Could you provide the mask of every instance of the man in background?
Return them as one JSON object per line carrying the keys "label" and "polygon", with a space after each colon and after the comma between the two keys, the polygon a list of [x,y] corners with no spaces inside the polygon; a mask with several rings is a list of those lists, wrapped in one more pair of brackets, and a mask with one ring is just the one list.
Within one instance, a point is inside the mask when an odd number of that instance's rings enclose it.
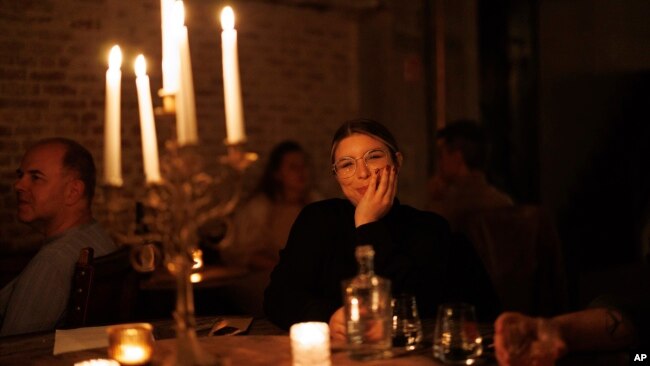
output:
{"label": "man in background", "polygon": [[91,154],[77,142],[63,138],[50,138],[38,142],[26,152],[17,171],[17,179],[14,185],[17,199],[17,218],[45,236],[39,251],[20,274],[0,291],[0,336],[53,329],[63,320],[67,306],[75,264],[83,247],[93,247],[96,256],[106,255],[117,249],[110,237],[93,218],[91,208],[96,182],[96,170]]}
{"label": "man in background", "polygon": [[453,230],[458,230],[460,221],[467,214],[481,210],[512,206],[513,202],[509,196],[488,183],[485,172],[487,156],[487,143],[484,131],[477,123],[469,120],[461,120],[451,123],[438,132],[437,139],[438,158],[437,163],[437,173],[429,181],[429,199],[428,209],[441,215],[448,220]]}

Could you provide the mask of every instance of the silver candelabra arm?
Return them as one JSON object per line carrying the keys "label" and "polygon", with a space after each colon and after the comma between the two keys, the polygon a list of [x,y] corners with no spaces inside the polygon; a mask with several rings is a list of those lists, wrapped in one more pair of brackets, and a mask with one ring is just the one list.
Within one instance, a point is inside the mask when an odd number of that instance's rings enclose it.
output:
{"label": "silver candelabra arm", "polygon": [[168,247],[165,251],[169,254],[194,249],[198,243],[198,229],[211,220],[225,218],[233,212],[241,198],[243,172],[251,163],[257,159],[257,155],[252,153],[244,153],[242,145],[228,146],[228,155],[222,157],[218,161],[222,170],[213,176],[205,172],[203,159],[194,146],[183,147],[179,148],[172,143],[167,143],[167,153],[160,163],[165,178],[161,182],[148,185],[145,203],[153,217],[148,219],[153,225],[153,229],[161,235],[163,244]]}
{"label": "silver candelabra arm", "polygon": [[206,174],[204,161],[194,146],[178,148],[174,143],[167,143],[167,155],[162,160],[161,167],[165,178],[161,183],[148,185],[146,204],[150,210],[153,230],[161,235],[165,256],[165,262],[170,272],[176,276],[177,291],[176,308],[174,314],[177,336],[177,353],[172,363],[176,365],[217,365],[222,364],[221,360],[202,349],[196,340],[193,293],[190,278],[193,263],[192,252],[199,244],[198,229],[211,220],[225,218],[233,212],[241,198],[243,172],[251,163],[257,159],[257,155],[244,152],[243,145],[228,146],[228,154],[217,161],[221,167],[227,168],[219,174]]}
{"label": "silver candelabra arm", "polygon": [[224,364],[220,358],[203,350],[196,339],[193,292],[190,278],[193,262],[192,253],[199,245],[199,228],[213,220],[227,222],[228,230],[223,240],[232,240],[232,225],[227,219],[235,209],[240,200],[243,188],[243,173],[257,158],[256,154],[244,151],[244,144],[227,145],[227,153],[214,161],[219,169],[213,174],[208,175],[204,158],[195,146],[178,147],[174,142],[168,142],[161,160],[161,171],[164,178],[158,182],[147,184],[142,200],[143,212],[142,223],[150,231],[138,232],[135,222],[134,199],[127,197],[122,187],[104,186],[101,206],[106,207],[108,226],[113,236],[119,243],[132,245],[132,263],[138,271],[151,271],[160,260],[160,252],[152,243],[162,243],[163,257],[166,267],[176,278],[176,308],[173,314],[176,325],[177,340],[176,355],[164,363],[174,365],[219,365]]}

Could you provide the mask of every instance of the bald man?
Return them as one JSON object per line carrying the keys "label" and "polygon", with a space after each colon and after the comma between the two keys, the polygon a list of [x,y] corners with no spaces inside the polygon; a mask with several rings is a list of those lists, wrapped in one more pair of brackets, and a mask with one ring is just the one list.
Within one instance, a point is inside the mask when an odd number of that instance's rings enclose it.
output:
{"label": "bald man", "polygon": [[53,138],[39,141],[26,152],[17,171],[17,179],[14,185],[17,199],[17,218],[45,236],[40,250],[20,274],[0,291],[0,336],[54,329],[63,320],[67,306],[75,263],[83,247],[92,246],[96,256],[106,255],[117,249],[111,238],[93,218],[91,208],[95,187],[96,171],[92,156],[86,149],[75,141],[63,138]]}

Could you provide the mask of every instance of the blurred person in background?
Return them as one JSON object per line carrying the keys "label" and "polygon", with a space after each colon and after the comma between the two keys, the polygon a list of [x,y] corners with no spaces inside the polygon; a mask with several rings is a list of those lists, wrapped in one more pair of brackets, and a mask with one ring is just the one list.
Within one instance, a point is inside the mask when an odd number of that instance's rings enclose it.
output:
{"label": "blurred person in background", "polygon": [[247,277],[234,285],[232,297],[236,307],[245,312],[255,315],[263,315],[262,307],[263,291],[267,284],[270,272],[279,260],[279,251],[285,246],[291,227],[302,208],[307,204],[320,198],[312,188],[309,157],[298,142],[286,140],[278,144],[271,150],[268,161],[257,186],[250,197],[234,215],[235,237],[231,244],[221,251],[225,264],[245,266],[252,271]]}
{"label": "blurred person in background", "polygon": [[448,220],[453,231],[458,229],[460,220],[467,214],[482,210],[513,206],[513,200],[505,193],[500,191],[487,181],[485,170],[487,158],[487,141],[484,130],[475,122],[470,120],[460,120],[451,123],[437,133],[437,173],[430,178],[428,186],[429,194],[428,210],[438,213]]}

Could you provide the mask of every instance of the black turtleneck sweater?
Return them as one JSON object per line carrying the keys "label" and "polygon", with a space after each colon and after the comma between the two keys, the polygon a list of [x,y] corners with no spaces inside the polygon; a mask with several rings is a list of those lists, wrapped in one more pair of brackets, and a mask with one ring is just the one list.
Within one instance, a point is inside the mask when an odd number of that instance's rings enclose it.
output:
{"label": "black turtleneck sweater", "polygon": [[421,317],[434,317],[439,303],[450,301],[466,301],[479,306],[479,314],[495,315],[497,301],[482,264],[470,246],[462,243],[453,243],[448,223],[441,217],[431,212],[421,211],[406,205],[401,205],[397,199],[388,214],[378,221],[355,227],[354,220],[355,207],[346,199],[330,199],[309,204],[301,212],[292,227],[286,247],[280,252],[280,261],[271,274],[271,281],[265,292],[264,308],[269,319],[279,326],[287,329],[294,323],[306,321],[329,321],[330,316],[342,305],[342,281],[354,277],[358,270],[354,254],[356,246],[368,244],[373,245],[375,253],[374,268],[377,275],[391,280],[393,294],[407,293],[415,295]]}

